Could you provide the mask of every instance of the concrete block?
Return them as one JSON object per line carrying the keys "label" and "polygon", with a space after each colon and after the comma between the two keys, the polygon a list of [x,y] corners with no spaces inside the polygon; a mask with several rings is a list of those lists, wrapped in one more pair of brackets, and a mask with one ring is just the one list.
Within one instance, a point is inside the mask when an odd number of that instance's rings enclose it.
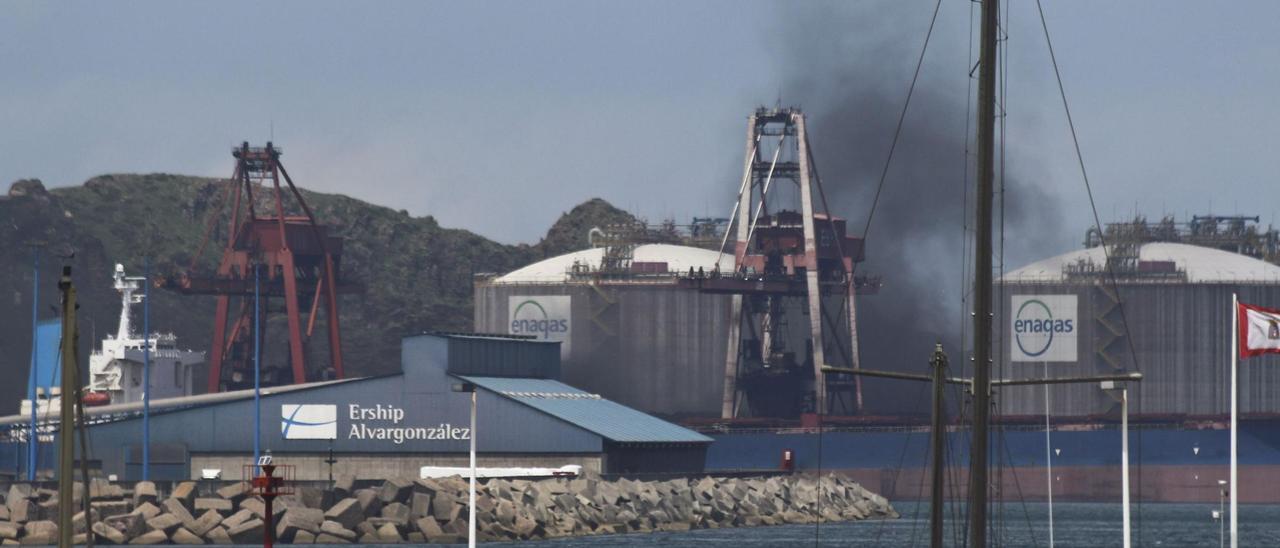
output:
{"label": "concrete block", "polygon": [[335,521],[347,529],[354,529],[357,523],[363,520],[364,516],[363,510],[356,498],[346,498],[337,503],[325,512],[324,517],[329,520]]}
{"label": "concrete block", "polygon": [[94,522],[91,528],[98,540],[103,541],[107,543],[116,545],[125,544],[128,540],[124,533],[104,522]]}
{"label": "concrete block", "polygon": [[307,531],[303,531],[297,531],[292,541],[293,544],[313,544],[315,540],[315,535]]}
{"label": "concrete block", "polygon": [[384,481],[378,492],[378,497],[384,505],[396,502],[407,502],[410,493],[414,485],[413,481],[393,478]]}
{"label": "concrete block", "polygon": [[16,539],[20,536],[21,526],[18,524],[7,522],[0,522],[0,539]]}
{"label": "concrete block", "polygon": [[432,514],[431,505],[432,496],[428,493],[415,491],[411,495],[410,502],[410,518],[415,520],[428,515]]}
{"label": "concrete block", "polygon": [[179,518],[182,524],[188,523],[194,520],[187,504],[180,499],[171,497],[162,502],[161,508],[166,512]]}
{"label": "concrete block", "polygon": [[404,542],[401,536],[399,531],[395,525],[391,523],[386,523],[377,529],[377,537],[379,542],[391,544]]}
{"label": "concrete block", "polygon": [[27,522],[23,528],[24,532],[24,536],[41,535],[48,535],[57,538],[58,534],[58,526],[56,522],[45,520]]}
{"label": "concrete block", "polygon": [[[87,533],[87,525],[85,517],[85,512],[81,511],[75,513],[72,518],[72,525],[74,534]],[[102,520],[97,509],[91,508],[90,515],[92,522],[98,522]]]}
{"label": "concrete block", "polygon": [[146,519],[150,519],[158,515],[162,512],[160,508],[150,503],[144,503],[136,508],[130,513],[142,516],[144,520]]}
{"label": "concrete block", "polygon": [[365,516],[370,517],[378,516],[380,512],[383,503],[379,497],[378,491],[373,489],[360,489],[355,492],[355,497],[359,502]]}
{"label": "concrete block", "polygon": [[147,531],[145,520],[149,518],[146,518],[140,514],[132,513],[123,515],[104,518],[103,522],[124,534],[128,540],[143,534]]}
{"label": "concrete block", "polygon": [[49,520],[58,520],[59,503],[57,497],[54,497],[49,499],[43,500],[36,504],[36,510],[34,515],[28,517],[28,521]]}
{"label": "concrete block", "polygon": [[439,483],[434,479],[416,479],[413,482],[412,492],[417,493],[424,493],[430,495],[432,495],[441,490]]}
{"label": "concrete block", "polygon": [[[351,541],[357,539],[357,534],[353,531],[344,527],[339,523],[335,521],[331,521],[325,520],[320,527],[320,533],[334,536],[339,538],[345,542]],[[316,537],[318,542],[319,536]]]}
{"label": "concrete block", "polygon": [[58,540],[56,535],[40,534],[35,535],[26,535],[18,542],[23,545],[49,545],[56,544]]}
{"label": "concrete block", "polygon": [[23,483],[15,483],[10,485],[5,497],[6,504],[20,500],[30,499],[35,497],[35,490],[31,484]]}
{"label": "concrete block", "polygon": [[235,544],[259,544],[263,542],[265,527],[265,521],[255,518],[228,529],[227,533]]}
{"label": "concrete block", "polygon": [[381,517],[392,521],[396,523],[398,527],[403,528],[407,526],[410,516],[410,508],[401,503],[397,502],[393,502],[384,506],[381,511]]}
{"label": "concrete block", "polygon": [[232,540],[225,527],[220,525],[215,527],[203,536],[208,542],[209,544],[222,545],[232,544]]}
{"label": "concrete block", "polygon": [[283,542],[293,542],[293,539],[300,530],[313,534],[320,532],[320,526],[324,519],[323,512],[317,509],[311,509],[299,507],[288,510],[281,517],[276,526],[277,539]]}
{"label": "concrete block", "polygon": [[220,525],[228,529],[228,530],[238,525],[254,518],[255,514],[249,510],[241,510],[224,519]]}
{"label": "concrete block", "polygon": [[353,475],[342,475],[335,478],[333,490],[336,500],[340,500],[351,496],[354,491],[354,485],[355,479]]}
{"label": "concrete block", "polygon": [[299,504],[308,508],[323,509],[324,495],[324,490],[311,486],[301,486],[296,489],[295,498]]}
{"label": "concrete block", "polygon": [[197,483],[193,481],[185,481],[179,483],[175,486],[170,494],[170,498],[176,499],[182,502],[189,507],[196,495],[197,487]]}
{"label": "concrete block", "polygon": [[398,530],[408,530],[407,523],[401,523],[395,520],[378,517],[368,518],[362,523],[366,528],[376,534],[377,530],[381,528],[383,525],[390,524],[397,527]]}
{"label": "concrete block", "polygon": [[162,531],[167,535],[171,533],[183,524],[182,518],[172,514],[161,514],[146,521],[147,527],[151,530],[157,530]]}
{"label": "concrete block", "polygon": [[132,499],[134,507],[144,502],[154,503],[158,500],[158,496],[155,484],[149,481],[140,481],[134,485]]}
{"label": "concrete block", "polygon": [[112,485],[106,478],[92,478],[90,481],[90,487],[89,491],[91,500],[105,500],[111,498],[112,490]]}
{"label": "concrete block", "polygon": [[265,518],[265,503],[261,498],[255,497],[250,497],[242,499],[237,507],[241,510],[249,510],[255,515],[260,518]]}
{"label": "concrete block", "polygon": [[226,499],[209,497],[205,498],[195,498],[193,504],[193,509],[195,513],[201,513],[211,510],[216,511],[224,516],[230,515],[233,509],[233,505],[231,501]]}
{"label": "concrete block", "polygon": [[165,543],[169,540],[167,535],[162,531],[158,530],[154,530],[143,534],[130,540],[128,544],[135,545],[149,545]]}
{"label": "concrete block", "polygon": [[509,530],[522,540],[536,539],[540,537],[539,530],[540,528],[537,522],[524,516],[516,517],[513,525]]}
{"label": "concrete block", "polygon": [[180,527],[172,534],[170,539],[173,544],[188,545],[200,545],[204,544],[204,540],[185,528]]}
{"label": "concrete block", "polygon": [[350,544],[351,541],[331,535],[332,534],[322,533],[316,537],[315,544]]}
{"label": "concrete block", "polygon": [[104,518],[113,516],[126,514],[130,512],[130,503],[126,500],[109,500],[107,501],[99,501],[90,503],[92,508],[100,517]]}
{"label": "concrete block", "polygon": [[251,491],[251,487],[248,482],[238,482],[222,487],[215,492],[221,498],[230,500],[234,503],[237,503],[244,498],[249,495]]}
{"label": "concrete block", "polygon": [[192,523],[183,527],[188,528],[195,536],[204,537],[214,528],[220,525],[223,519],[221,514],[214,510],[206,510],[203,514]]}
{"label": "concrete block", "polygon": [[418,518],[414,523],[418,531],[425,535],[428,540],[433,540],[443,537],[444,533],[434,518],[430,517]]}
{"label": "concrete block", "polygon": [[436,493],[432,501],[432,512],[433,516],[437,521],[446,522],[449,520],[454,508],[458,503],[457,498],[453,495],[447,492],[442,491]]}

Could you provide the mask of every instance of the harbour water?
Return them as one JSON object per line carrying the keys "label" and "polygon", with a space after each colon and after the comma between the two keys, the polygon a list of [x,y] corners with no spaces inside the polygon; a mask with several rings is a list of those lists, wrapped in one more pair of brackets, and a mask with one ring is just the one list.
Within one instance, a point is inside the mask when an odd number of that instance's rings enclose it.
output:
{"label": "harbour water", "polygon": [[[806,546],[928,546],[927,505],[899,502],[896,506],[903,517],[897,520],[852,522],[748,528],[699,530],[687,532],[597,536],[526,543],[485,544],[489,546],[531,546],[590,548],[618,546],[720,546],[736,548]],[[1144,504],[1133,508],[1133,546],[1161,546],[1166,547],[1219,546],[1219,526],[1210,513],[1218,506],[1203,504]],[[1120,504],[1080,503],[1055,503],[1054,508],[1054,545],[1058,547],[1100,547],[1121,546]],[[993,545],[1017,547],[1048,546],[1048,504],[1005,502],[1002,512],[993,512],[1003,518],[992,538]],[[1240,546],[1259,547],[1280,547],[1280,505],[1241,505]],[[947,545],[962,545],[960,533],[948,528]]]}

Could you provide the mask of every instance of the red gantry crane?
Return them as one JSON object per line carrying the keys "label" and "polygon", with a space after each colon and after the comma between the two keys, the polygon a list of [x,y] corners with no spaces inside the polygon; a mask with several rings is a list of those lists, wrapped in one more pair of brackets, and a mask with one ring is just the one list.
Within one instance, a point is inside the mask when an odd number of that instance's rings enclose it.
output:
{"label": "red gantry crane", "polygon": [[[258,278],[261,349],[269,348],[265,334],[272,299],[283,299],[288,331],[287,363],[290,374],[261,362],[264,385],[298,383],[329,377],[344,378],[337,295],[355,289],[340,280],[342,239],[328,234],[326,227],[319,224],[280,160],[281,151],[268,142],[265,147],[250,147],[247,141],[231,152],[237,163],[221,202],[210,216],[203,239],[187,270],[170,279],[168,284],[186,294],[217,295],[208,384],[209,393],[253,386],[254,345],[253,341],[255,270]],[[225,205],[231,204],[225,248],[214,276],[196,276],[196,265],[213,236]],[[305,344],[313,333],[322,305],[328,330],[330,370],[308,367]],[[286,215],[286,196],[292,196],[303,215]],[[270,205],[270,212],[258,211],[261,205]],[[303,305],[308,307],[304,328]],[[228,324],[234,305],[235,319]],[[255,196],[255,192],[268,193],[267,197]],[[287,195],[280,180],[288,187]]]}

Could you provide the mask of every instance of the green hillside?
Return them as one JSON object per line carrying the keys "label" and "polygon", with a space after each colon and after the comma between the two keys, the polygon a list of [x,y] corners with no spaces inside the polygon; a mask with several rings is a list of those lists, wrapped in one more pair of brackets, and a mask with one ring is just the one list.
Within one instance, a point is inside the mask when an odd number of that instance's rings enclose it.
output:
{"label": "green hillside", "polygon": [[[54,317],[59,266],[70,263],[80,295],[84,351],[118,323],[119,298],[109,282],[114,263],[123,263],[129,275],[142,275],[145,256],[150,256],[153,276],[167,275],[188,264],[199,246],[208,219],[222,199],[223,180],[163,174],[98,176],[81,186],[46,190],[38,180],[17,181],[0,200],[0,284],[11,296],[0,298],[0,380],[0,415],[15,411],[24,393],[29,356],[32,279],[30,242],[43,242],[39,305],[41,318]],[[433,330],[470,331],[472,323],[472,279],[475,274],[508,271],[536,260],[586,247],[589,227],[634,220],[631,215],[595,198],[565,212],[538,244],[505,245],[464,230],[442,227],[433,217],[419,217],[345,196],[301,191],[319,219],[344,239],[343,277],[364,286],[361,293],[342,296],[340,304],[345,358],[350,375],[380,374],[399,369],[399,340],[403,335]],[[206,351],[211,338],[214,297],[186,296],[168,290],[152,289],[152,330],[177,333],[181,345]],[[198,267],[212,270],[224,244],[226,220],[222,220]],[[266,327],[273,336],[285,333],[282,318]],[[267,353],[268,364],[283,362],[283,353]],[[312,346],[323,345],[323,337],[317,336]]]}

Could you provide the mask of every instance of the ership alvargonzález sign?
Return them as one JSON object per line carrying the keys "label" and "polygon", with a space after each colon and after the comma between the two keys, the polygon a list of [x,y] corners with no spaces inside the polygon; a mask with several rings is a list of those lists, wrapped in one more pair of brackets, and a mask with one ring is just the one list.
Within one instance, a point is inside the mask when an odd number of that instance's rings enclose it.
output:
{"label": "ership alvargonz\u00e1lez sign", "polygon": [[[405,421],[406,413],[404,408],[392,405],[376,404],[372,406],[363,406],[359,404],[348,404],[344,414],[348,423],[342,430],[347,432],[347,439],[369,441],[389,441],[398,445],[410,440],[441,441],[470,439],[470,428],[456,427],[449,423],[442,423],[432,426],[409,426],[400,424]],[[339,430],[337,406],[326,404],[284,404],[282,408],[282,433],[285,439],[335,439]]]}

